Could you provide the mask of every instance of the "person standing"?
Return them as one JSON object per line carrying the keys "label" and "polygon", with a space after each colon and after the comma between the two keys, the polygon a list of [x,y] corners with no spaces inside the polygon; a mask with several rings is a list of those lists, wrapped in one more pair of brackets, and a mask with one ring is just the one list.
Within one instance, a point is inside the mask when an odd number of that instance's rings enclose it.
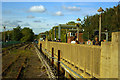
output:
{"label": "person standing", "polygon": [[88,45],[91,45],[91,41],[89,39],[87,42]]}
{"label": "person standing", "polygon": [[95,40],[93,41],[93,45],[99,45],[98,37],[95,37]]}
{"label": "person standing", "polygon": [[70,42],[73,44],[77,43],[76,42],[74,37],[73,41]]}

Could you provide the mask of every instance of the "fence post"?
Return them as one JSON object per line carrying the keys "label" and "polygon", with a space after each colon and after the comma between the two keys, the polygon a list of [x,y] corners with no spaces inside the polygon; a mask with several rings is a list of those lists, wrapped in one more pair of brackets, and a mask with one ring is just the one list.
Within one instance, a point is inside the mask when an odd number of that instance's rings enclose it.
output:
{"label": "fence post", "polygon": [[58,77],[59,79],[60,71],[60,50],[58,50]]}
{"label": "fence post", "polygon": [[52,48],[52,68],[54,65],[54,48]]}
{"label": "fence post", "polygon": [[40,52],[42,52],[42,44],[40,42]]}

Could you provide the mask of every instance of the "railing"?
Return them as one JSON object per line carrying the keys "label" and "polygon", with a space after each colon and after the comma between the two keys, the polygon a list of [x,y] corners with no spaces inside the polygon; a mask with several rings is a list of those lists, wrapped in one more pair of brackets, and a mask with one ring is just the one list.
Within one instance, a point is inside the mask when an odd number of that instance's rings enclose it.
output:
{"label": "railing", "polygon": [[96,46],[90,45],[92,46],[88,45],[70,44],[65,43],[51,42],[40,41],[41,45],[42,43],[42,48],[47,50],[52,56],[52,48],[54,48],[54,53],[55,53],[54,55],[58,56],[58,50],[62,51],[61,52],[61,57],[64,61],[65,60],[70,63],[77,67],[85,72],[86,72],[97,77],[100,76],[100,62],[101,50],[101,46]]}
{"label": "railing", "polygon": [[[42,44],[42,48],[43,52],[48,58],[49,55],[49,58],[52,57],[52,48],[54,48],[54,55],[57,60],[58,58],[58,50],[60,50],[61,60],[61,62],[65,64],[68,67],[78,74],[84,76],[82,77],[91,78],[95,77],[98,78],[118,78],[118,73],[120,73],[120,69],[118,72],[118,66],[120,67],[118,64],[118,60],[120,57],[119,53],[120,51],[120,32],[113,32],[112,35],[112,41],[110,42],[103,42],[102,41],[101,46],[90,45],[80,44],[72,44],[57,42],[41,41],[39,41],[38,45],[39,47],[41,43]],[[86,73],[90,75],[89,77],[85,75],[87,74]]]}

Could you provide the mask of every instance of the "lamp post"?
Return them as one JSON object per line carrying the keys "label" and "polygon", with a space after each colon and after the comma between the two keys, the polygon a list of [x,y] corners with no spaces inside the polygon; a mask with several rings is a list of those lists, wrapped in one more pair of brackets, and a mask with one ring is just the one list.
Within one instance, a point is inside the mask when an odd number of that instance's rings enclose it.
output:
{"label": "lamp post", "polygon": [[101,13],[104,11],[101,7],[96,11],[100,12],[99,23],[99,41],[101,41]]}
{"label": "lamp post", "polygon": [[[77,24],[77,40],[79,40],[79,22]],[[78,17],[77,21],[80,21],[82,20],[79,18]]]}

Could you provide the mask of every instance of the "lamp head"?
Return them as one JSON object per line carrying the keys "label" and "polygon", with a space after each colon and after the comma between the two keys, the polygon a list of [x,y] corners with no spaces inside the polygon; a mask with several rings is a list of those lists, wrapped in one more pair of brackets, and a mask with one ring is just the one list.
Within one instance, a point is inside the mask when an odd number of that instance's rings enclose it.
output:
{"label": "lamp head", "polygon": [[81,21],[80,17],[79,19],[78,17],[77,21]]}
{"label": "lamp head", "polygon": [[103,12],[104,11],[101,6],[97,11],[99,12]]}

